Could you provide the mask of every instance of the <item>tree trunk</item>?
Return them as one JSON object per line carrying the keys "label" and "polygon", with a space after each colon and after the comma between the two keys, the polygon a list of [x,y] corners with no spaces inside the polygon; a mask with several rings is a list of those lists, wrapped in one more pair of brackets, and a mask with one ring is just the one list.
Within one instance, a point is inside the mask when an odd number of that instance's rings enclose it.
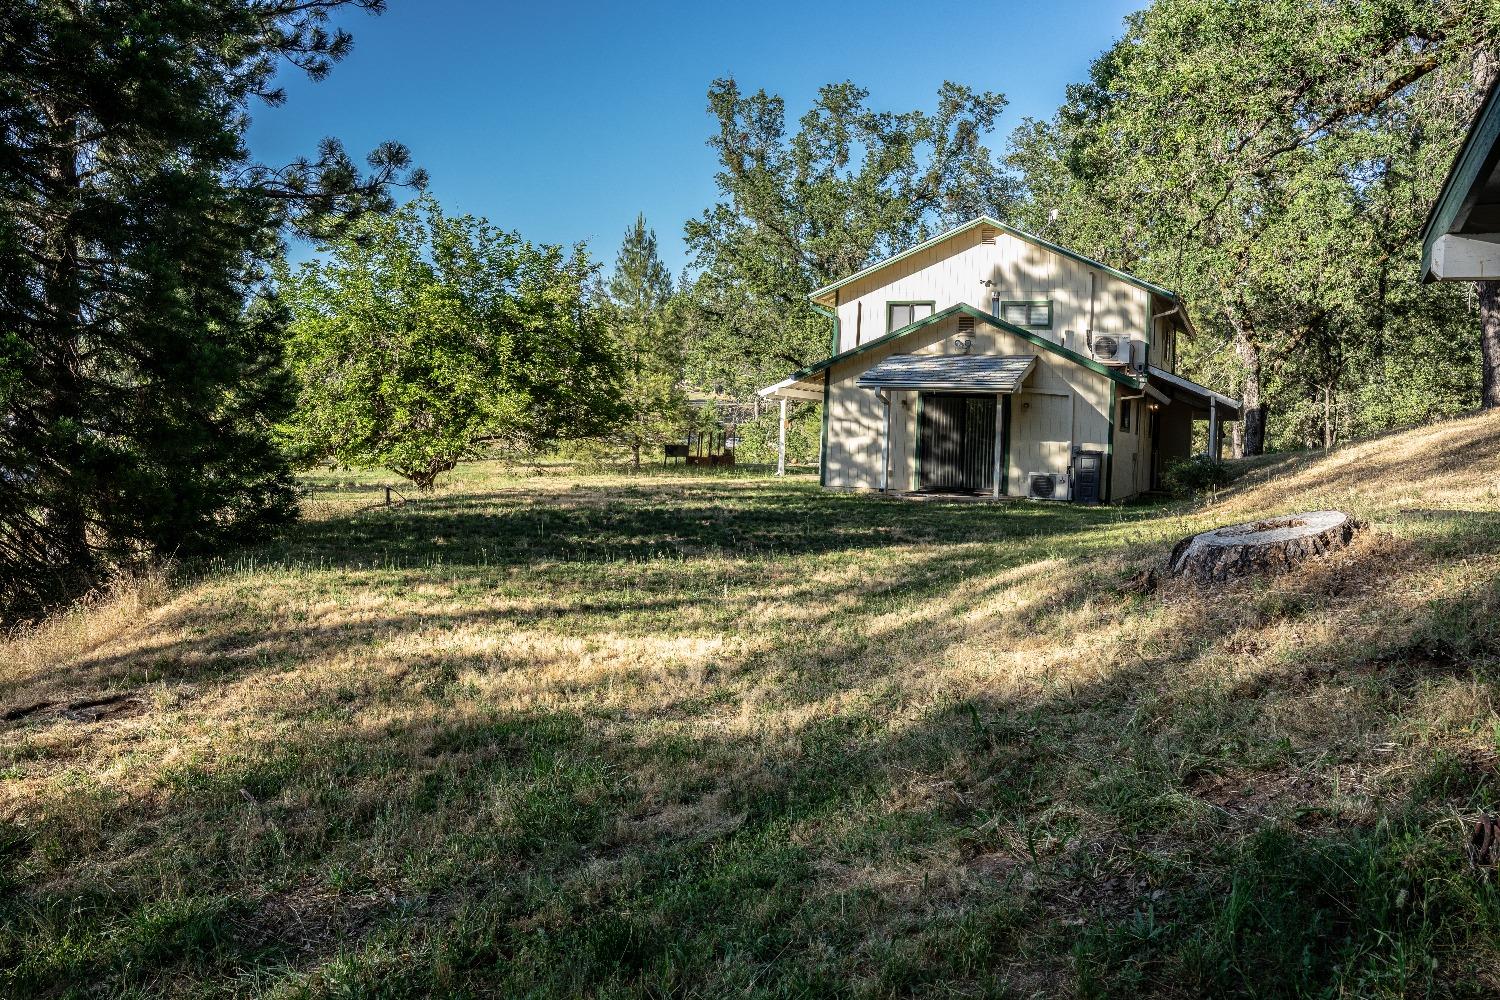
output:
{"label": "tree trunk", "polygon": [[1323,390],[1324,401],[1323,436],[1323,447],[1325,454],[1331,450],[1334,440],[1332,417],[1332,388],[1324,385]]}
{"label": "tree trunk", "polygon": [[1187,575],[1204,582],[1219,582],[1242,575],[1288,571],[1305,559],[1326,554],[1348,545],[1360,527],[1360,523],[1343,511],[1325,510],[1229,526],[1182,539],[1175,546],[1167,563],[1173,575]]}
{"label": "tree trunk", "polygon": [[639,442],[632,443],[632,456],[633,468],[638,471],[641,464],[641,446]]}
{"label": "tree trunk", "polygon": [[1500,281],[1477,282],[1481,327],[1480,342],[1482,366],[1482,382],[1481,405],[1486,409],[1500,407]]}
{"label": "tree trunk", "polygon": [[1242,443],[1240,451],[1243,456],[1259,455],[1264,453],[1267,407],[1261,400],[1262,363],[1259,348],[1243,330],[1236,330],[1235,349],[1244,367],[1245,374],[1242,389]]}

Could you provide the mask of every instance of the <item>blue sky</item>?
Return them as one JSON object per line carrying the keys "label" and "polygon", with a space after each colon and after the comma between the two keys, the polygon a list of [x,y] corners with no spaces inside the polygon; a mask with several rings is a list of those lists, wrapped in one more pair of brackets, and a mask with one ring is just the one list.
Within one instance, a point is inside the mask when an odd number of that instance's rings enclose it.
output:
{"label": "blue sky", "polygon": [[874,106],[887,110],[931,109],[944,78],[1004,93],[1011,102],[990,143],[997,152],[1022,117],[1050,117],[1070,83],[1084,78],[1089,62],[1120,35],[1122,18],[1139,4],[1120,2],[815,4],[768,0],[736,4],[491,3],[478,0],[393,0],[379,18],[355,13],[340,19],[355,35],[354,52],[320,84],[286,73],[287,105],[257,110],[249,138],[254,155],[273,164],[310,152],[324,135],[338,136],[357,157],[386,138],[404,142],[431,176],[431,190],[449,211],[475,213],[538,242],[588,242],[596,257],[611,263],[621,236],[640,210],[657,231],[663,257],[675,273],[686,263],[681,224],[711,204],[715,196],[705,92],[713,78],[733,75],[747,92],[762,88],[785,97],[792,125],[822,84],[849,78],[869,89]]}

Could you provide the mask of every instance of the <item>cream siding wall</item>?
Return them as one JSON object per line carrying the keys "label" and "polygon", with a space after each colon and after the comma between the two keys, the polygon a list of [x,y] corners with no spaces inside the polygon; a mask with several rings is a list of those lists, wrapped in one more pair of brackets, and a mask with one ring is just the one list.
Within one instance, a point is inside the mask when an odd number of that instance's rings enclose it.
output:
{"label": "cream siding wall", "polygon": [[[1111,499],[1121,499],[1149,490],[1151,477],[1150,454],[1149,417],[1146,400],[1133,392],[1122,388],[1116,406]],[[1124,429],[1120,411],[1127,399],[1131,400],[1132,414],[1130,431]]]}
{"label": "cream siding wall", "polygon": [[[1108,441],[1110,379],[1007,332],[976,321],[971,353],[1036,356],[1039,360],[1010,406],[1012,423],[1008,491],[1012,495],[1025,495],[1025,476],[1033,472],[1065,472],[1070,463],[1073,446],[1105,452]],[[958,335],[957,316],[953,316],[834,366],[830,371],[826,486],[849,489],[878,489],[881,484],[881,462],[886,410],[875,391],[857,386],[858,375],[892,353],[939,354],[958,352],[952,341]],[[893,393],[890,450],[890,489],[901,491],[918,489],[916,393]]]}
{"label": "cream siding wall", "polygon": [[1004,299],[1053,300],[1052,328],[1032,331],[1087,356],[1086,332],[1089,326],[1091,278],[1092,274],[1095,333],[1144,340],[1149,322],[1149,294],[1143,289],[1104,272],[1005,233],[997,233],[993,244],[981,243],[981,228],[975,227],[837,290],[841,352],[887,334],[887,303],[894,301],[933,301],[937,312],[962,301],[989,313],[995,293]]}

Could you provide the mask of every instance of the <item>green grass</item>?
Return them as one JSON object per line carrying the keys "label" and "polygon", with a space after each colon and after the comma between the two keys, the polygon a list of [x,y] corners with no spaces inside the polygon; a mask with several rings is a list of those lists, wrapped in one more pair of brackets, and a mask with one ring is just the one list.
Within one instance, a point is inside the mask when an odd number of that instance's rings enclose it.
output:
{"label": "green grass", "polygon": [[[1500,978],[1500,892],[1465,860],[1466,821],[1495,805],[1500,726],[1491,701],[1500,667],[1500,502],[1490,458],[1456,475],[1449,457],[1497,440],[1494,420],[1452,424],[1440,437],[1380,442],[1392,465],[1305,462],[1267,479],[1263,466],[1218,504],[1115,507],[911,502],[820,492],[813,476],[651,470],[643,475],[470,466],[437,495],[385,508],[380,476],[312,476],[304,522],[263,545],[184,572],[160,598],[119,597],[0,647],[0,709],[52,704],[0,725],[0,992],[3,996],[526,997],[1453,996],[1492,992]],[[1373,522],[1349,552],[1292,575],[1209,593],[1170,580],[1149,594],[1129,586],[1185,533],[1270,511],[1339,504]],[[68,703],[125,694],[130,710],[95,721],[67,716]]]}

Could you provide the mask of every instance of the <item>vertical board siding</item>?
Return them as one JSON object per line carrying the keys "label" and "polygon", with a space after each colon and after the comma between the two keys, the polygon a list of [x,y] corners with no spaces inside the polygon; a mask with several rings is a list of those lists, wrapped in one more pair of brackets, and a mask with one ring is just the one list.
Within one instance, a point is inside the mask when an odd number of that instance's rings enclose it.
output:
{"label": "vertical board siding", "polygon": [[841,352],[886,334],[888,301],[934,301],[936,312],[962,302],[990,313],[992,298],[1028,300],[1052,299],[1052,328],[1033,331],[1079,353],[1088,354],[1090,273],[1094,282],[1094,333],[1143,340],[1149,323],[1149,293],[1133,284],[1006,233],[999,234],[993,244],[982,244],[978,226],[840,289],[837,309],[841,322]]}
{"label": "vertical board siding", "polygon": [[[1028,485],[1023,477],[1032,471],[1066,471],[1074,447],[1102,450],[1107,446],[1111,381],[1103,375],[1051,354],[1021,338],[988,325],[976,324],[976,330],[963,336],[973,338],[972,353],[1037,356],[1037,362],[1020,393],[1010,398],[1008,429],[1009,451],[1004,471],[1006,493],[1024,497]],[[882,345],[829,369],[827,487],[851,489],[878,489],[881,481],[881,458],[885,428],[884,408],[876,392],[855,384],[860,374],[892,353],[941,354],[957,352],[952,342],[958,332],[956,315],[919,330],[893,344]],[[890,488],[905,491],[917,488],[917,400],[915,392],[892,393]],[[1027,426],[1023,404],[1040,396],[1059,398],[1063,403],[1041,403],[1035,422]]]}

